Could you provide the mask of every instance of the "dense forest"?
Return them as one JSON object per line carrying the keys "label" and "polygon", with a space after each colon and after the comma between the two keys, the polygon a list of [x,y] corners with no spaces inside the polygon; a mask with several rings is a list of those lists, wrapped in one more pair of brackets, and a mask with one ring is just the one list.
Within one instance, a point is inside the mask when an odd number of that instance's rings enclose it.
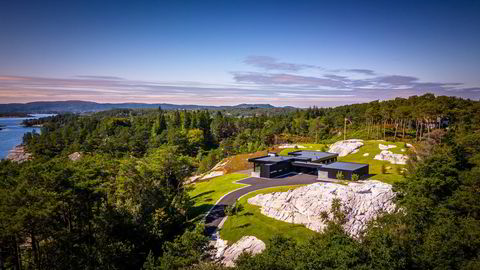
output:
{"label": "dense forest", "polygon": [[[480,269],[480,102],[465,99],[427,95],[329,108],[313,108],[290,111],[264,111],[253,114],[232,113],[228,110],[209,110],[119,109],[87,115],[65,114],[25,122],[26,125],[42,125],[42,132],[25,134],[24,143],[35,159],[19,164],[2,160],[0,164],[0,269],[224,269],[208,258],[208,238],[204,236],[202,224],[189,216],[194,201],[188,195],[185,180],[190,175],[207,171],[222,158],[231,155],[267,149],[277,144],[288,142],[331,142],[344,138],[381,139],[414,143],[417,150],[411,157],[406,180],[395,184],[397,211],[374,221],[360,239],[352,239],[342,229],[342,213],[337,211],[326,230],[306,243],[298,243],[282,236],[273,236],[262,254],[254,256],[246,254],[236,263],[239,269]],[[67,156],[75,152],[83,153],[83,158],[72,162]]]}

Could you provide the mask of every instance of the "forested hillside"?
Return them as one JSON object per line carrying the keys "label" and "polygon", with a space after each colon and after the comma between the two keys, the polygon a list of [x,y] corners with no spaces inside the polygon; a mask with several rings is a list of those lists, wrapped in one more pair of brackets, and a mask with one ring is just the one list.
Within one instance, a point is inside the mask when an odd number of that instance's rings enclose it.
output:
{"label": "forested hillside", "polygon": [[[353,239],[342,230],[342,213],[337,211],[325,232],[317,235],[305,244],[282,236],[274,236],[263,253],[257,256],[243,255],[236,265],[240,269],[479,269],[480,263],[480,102],[450,97],[428,95],[330,108],[312,108],[283,113],[258,113],[251,116],[237,116],[226,110],[211,111],[203,110],[112,110],[88,115],[64,114],[24,123],[28,125],[42,125],[42,132],[26,134],[24,140],[27,150],[33,154],[34,159],[20,164],[8,161],[0,162],[0,269],[224,269],[208,259],[208,238],[203,235],[203,227],[193,217],[194,198],[190,198],[185,180],[194,173],[205,172],[226,156],[268,149],[274,145],[289,142],[329,143],[343,138],[346,129],[346,138],[381,139],[414,143],[416,151],[411,157],[406,180],[395,184],[399,210],[373,222],[360,239]],[[75,151],[83,154],[77,161],[67,157]]]}

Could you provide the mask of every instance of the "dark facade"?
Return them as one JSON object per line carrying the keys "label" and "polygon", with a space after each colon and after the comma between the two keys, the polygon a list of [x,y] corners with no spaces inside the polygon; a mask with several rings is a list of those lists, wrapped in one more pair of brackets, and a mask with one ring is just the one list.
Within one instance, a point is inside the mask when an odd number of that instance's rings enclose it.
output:
{"label": "dark facade", "polygon": [[369,165],[365,164],[348,162],[337,162],[338,154],[325,152],[299,150],[301,151],[289,152],[289,156],[279,156],[274,153],[269,153],[269,155],[250,159],[248,160],[254,164],[254,172],[256,172],[258,176],[265,178],[273,178],[293,172],[300,173],[310,174],[318,176],[318,178],[337,178],[338,171],[342,173],[344,179],[351,179],[353,174],[357,174],[360,178],[369,174]]}
{"label": "dark facade", "polygon": [[355,174],[359,176],[359,177],[363,177],[369,174],[369,165],[367,164],[356,163],[346,162],[337,162],[330,164],[319,169],[321,171],[327,172],[328,176],[328,178],[336,179],[337,177],[337,173],[341,172],[343,176],[343,179],[351,180],[353,175]]}

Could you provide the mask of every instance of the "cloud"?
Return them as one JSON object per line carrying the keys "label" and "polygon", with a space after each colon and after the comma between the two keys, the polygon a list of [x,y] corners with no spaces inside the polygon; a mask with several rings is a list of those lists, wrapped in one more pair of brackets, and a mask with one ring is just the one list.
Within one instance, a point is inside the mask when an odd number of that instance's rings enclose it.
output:
{"label": "cloud", "polygon": [[370,75],[372,76],[377,74],[372,70],[368,69],[345,69],[344,71],[352,73],[357,73],[365,75]]}
{"label": "cloud", "polygon": [[[353,95],[340,94],[334,91],[327,91],[319,92],[315,89],[298,88],[296,84],[271,88],[265,84],[213,84],[189,82],[168,82],[140,81],[124,79],[119,80],[98,78],[98,76],[76,76],[72,78],[55,78],[20,76],[0,76],[0,99],[2,103],[25,102],[48,100],[52,101],[59,100],[81,100],[103,102],[130,102],[190,104],[204,104],[209,105],[249,103],[270,103],[276,105],[283,105],[308,106],[325,102],[335,102],[339,104],[347,103]],[[297,78],[297,83],[312,84],[314,82],[308,82],[308,78]],[[287,75],[284,79],[284,83],[290,80],[294,80],[294,76]]]}
{"label": "cloud", "polygon": [[[332,95],[341,91],[347,91],[352,93],[356,98],[363,97],[371,99],[386,99],[401,96],[418,95],[429,92],[439,95],[455,95],[470,98],[478,98],[479,87],[468,87],[462,83],[456,82],[434,82],[422,81],[419,77],[396,74],[390,75],[379,75],[379,73],[370,69],[349,68],[337,69],[316,69],[316,73],[324,73],[313,75],[309,69],[310,74],[306,75],[298,74],[298,71],[302,72],[302,64],[287,63],[290,66],[299,68],[290,68],[296,73],[294,74],[288,72],[282,73],[277,73],[268,71],[264,72],[232,72],[234,80],[238,83],[267,87],[274,89],[277,87],[288,88],[292,91],[300,92],[304,90],[318,91],[321,94],[326,93]],[[283,64],[276,59],[263,56],[259,62],[266,63]],[[365,75],[367,77],[361,78],[355,77],[352,73]],[[290,96],[295,96],[295,94],[287,94]],[[308,67],[319,67],[313,65]]]}
{"label": "cloud", "polygon": [[344,83],[340,80],[331,79],[327,78],[323,78],[308,76],[303,76],[288,74],[277,73],[273,74],[252,72],[243,73],[239,72],[233,72],[235,82],[260,84],[263,85],[293,85],[313,87],[323,86],[328,87],[345,87]]}
{"label": "cloud", "polygon": [[383,76],[377,77],[371,80],[380,83],[382,83],[394,85],[408,85],[413,84],[419,80],[418,78],[410,76],[392,75],[388,76]]}
{"label": "cloud", "polygon": [[291,71],[298,71],[309,68],[317,68],[313,65],[301,64],[297,64],[284,62],[280,62],[276,59],[272,57],[266,56],[248,56],[243,62],[249,65],[267,70]]}
{"label": "cloud", "polygon": [[[58,78],[0,75],[0,99],[2,103],[48,100],[82,100],[102,102],[125,102],[195,104],[211,105],[249,103],[270,103],[274,105],[313,106],[331,106],[418,95],[429,92],[438,95],[452,95],[479,100],[480,87],[456,82],[435,82],[423,81],[418,77],[399,74],[383,74],[367,69],[323,69],[318,66],[281,62],[272,57],[254,56],[246,58],[250,65],[262,68],[263,72],[243,71],[231,71],[232,83],[213,83],[182,81],[155,81],[133,80],[113,76],[81,75],[69,78]],[[356,74],[366,75],[360,77]]]}
{"label": "cloud", "polygon": [[109,80],[124,80],[124,78],[113,76],[105,76],[87,75],[79,75],[74,77],[85,79],[92,79]]}

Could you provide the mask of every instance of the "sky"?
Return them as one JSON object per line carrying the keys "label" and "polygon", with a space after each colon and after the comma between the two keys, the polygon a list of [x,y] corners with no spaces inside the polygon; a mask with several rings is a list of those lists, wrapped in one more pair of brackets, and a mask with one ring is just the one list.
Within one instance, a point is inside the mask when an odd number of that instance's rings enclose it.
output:
{"label": "sky", "polygon": [[434,1],[341,1],[289,1],[233,0],[211,1],[139,1],[107,0],[57,1],[18,0],[0,2],[0,103],[22,103],[36,101],[81,100],[118,103],[125,102],[221,105],[232,105],[242,103],[269,103],[276,106],[323,107],[388,99],[430,93],[476,99],[480,99],[480,0]]}

